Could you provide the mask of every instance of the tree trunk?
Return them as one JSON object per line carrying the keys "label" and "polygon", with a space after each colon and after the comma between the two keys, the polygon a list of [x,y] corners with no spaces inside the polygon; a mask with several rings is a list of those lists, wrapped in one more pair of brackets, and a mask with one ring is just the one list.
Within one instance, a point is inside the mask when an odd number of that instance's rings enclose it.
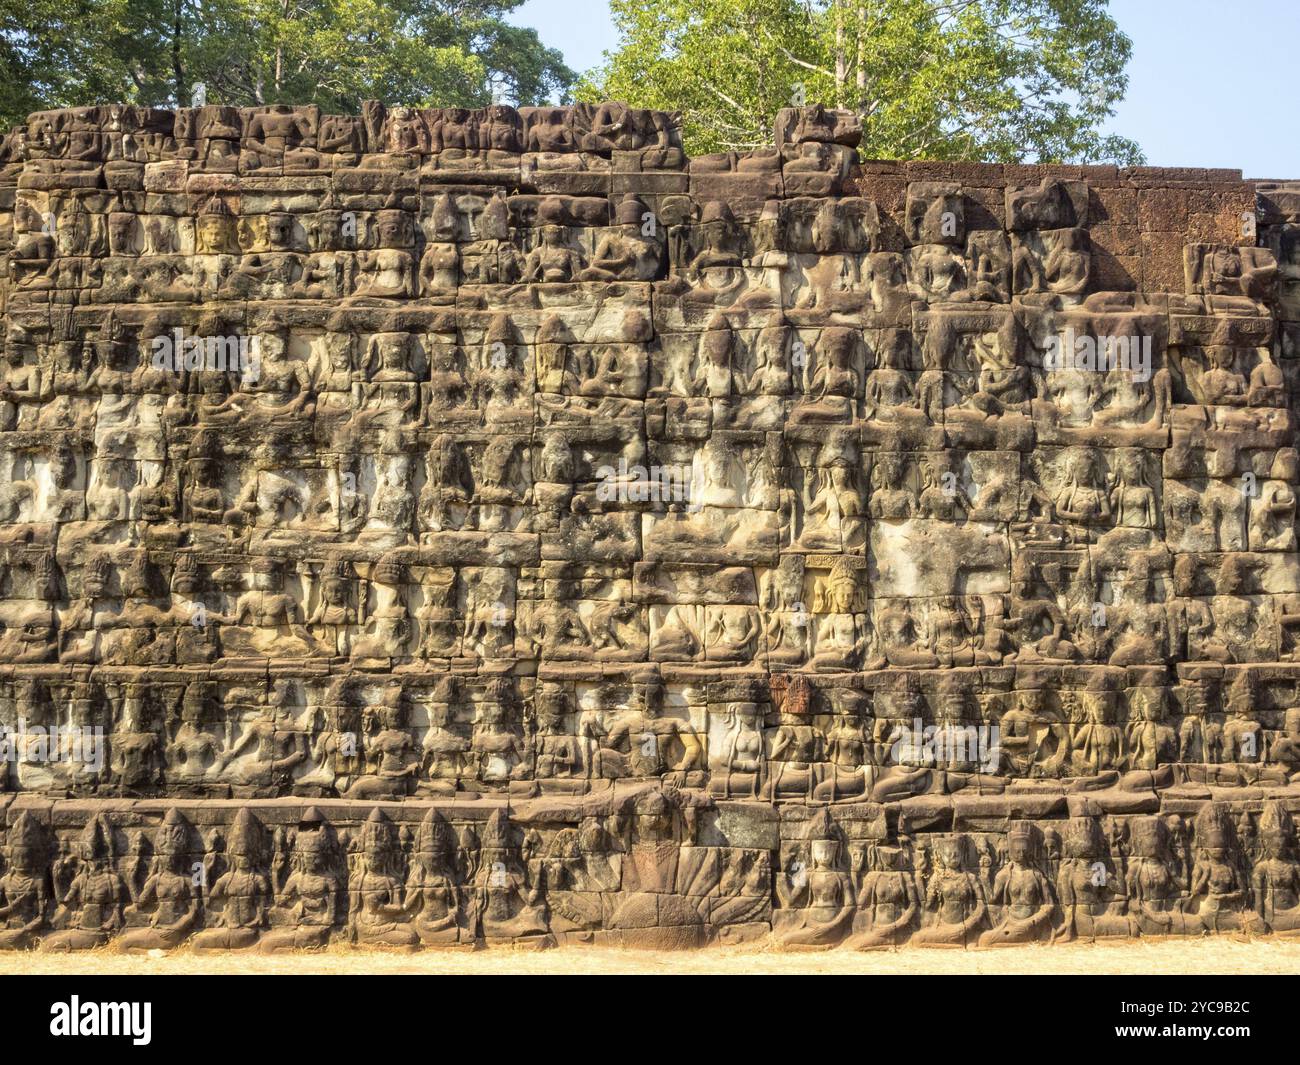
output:
{"label": "tree trunk", "polygon": [[[278,99],[283,90],[283,43],[277,39],[275,63],[274,87]],[[289,10],[289,0],[282,0],[281,7],[282,18],[287,18]],[[283,31],[282,27],[277,30],[277,38]]]}
{"label": "tree trunk", "polygon": [[183,29],[182,18],[184,0],[173,0],[173,18],[171,50],[175,97],[178,107],[188,107],[191,103],[190,89],[186,82],[181,56],[181,42]]}
{"label": "tree trunk", "polygon": [[867,75],[865,63],[866,41],[866,11],[865,4],[859,2],[857,6],[857,25],[856,84],[859,98],[858,106],[861,110],[865,105],[865,94]]}
{"label": "tree trunk", "polygon": [[846,80],[845,30],[844,21],[843,0],[833,0],[835,31],[835,107],[844,108],[844,91]]}

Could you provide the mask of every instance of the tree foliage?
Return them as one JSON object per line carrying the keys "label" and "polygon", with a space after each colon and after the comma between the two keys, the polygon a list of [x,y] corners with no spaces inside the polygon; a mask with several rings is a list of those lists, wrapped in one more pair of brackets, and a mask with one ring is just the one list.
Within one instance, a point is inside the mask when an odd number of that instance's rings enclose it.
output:
{"label": "tree foliage", "polygon": [[35,109],[118,101],[161,106],[191,105],[199,84],[206,102],[246,106],[279,102],[316,103],[328,111],[355,112],[367,97],[420,105],[482,106],[496,99],[527,105],[565,97],[575,77],[558,51],[542,46],[534,30],[513,26],[504,17],[523,0],[0,0],[0,116],[10,125]]}
{"label": "tree foliage", "polygon": [[683,111],[685,138],[692,154],[769,146],[772,122],[778,109],[803,100],[857,110],[864,124],[863,152],[869,157],[1044,162],[1112,160],[1130,165],[1143,160],[1136,143],[1100,131],[1126,90],[1131,44],[1107,11],[1104,0],[610,0],[621,45],[575,89],[579,99],[623,99],[637,106]]}

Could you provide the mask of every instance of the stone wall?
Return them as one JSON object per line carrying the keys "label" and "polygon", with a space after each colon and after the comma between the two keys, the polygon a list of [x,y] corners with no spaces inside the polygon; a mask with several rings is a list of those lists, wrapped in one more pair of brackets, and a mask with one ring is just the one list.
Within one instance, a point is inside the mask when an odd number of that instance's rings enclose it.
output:
{"label": "stone wall", "polygon": [[620,106],[418,111],[370,104],[355,119],[304,108],[149,110],[114,106],[42,113],[0,142],[0,303],[4,316],[0,401],[0,770],[5,806],[0,947],[237,948],[571,941],[683,946],[771,937],[785,946],[985,945],[1050,939],[1300,930],[1300,864],[1291,812],[1300,807],[1300,678],[1293,407],[1300,353],[1300,185],[1246,181],[1231,171],[858,162],[853,116],[814,108],[781,112],[771,151],[685,159],[670,116]]}

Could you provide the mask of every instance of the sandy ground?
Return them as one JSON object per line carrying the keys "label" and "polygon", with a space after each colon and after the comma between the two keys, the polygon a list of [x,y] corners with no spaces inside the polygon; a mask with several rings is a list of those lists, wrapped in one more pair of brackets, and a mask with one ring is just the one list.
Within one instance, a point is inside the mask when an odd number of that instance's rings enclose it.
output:
{"label": "sandy ground", "polygon": [[774,974],[1066,974],[1089,975],[1130,974],[1300,974],[1300,941],[1240,941],[1225,936],[1214,939],[1022,947],[985,951],[911,949],[870,955],[841,950],[816,953],[786,953],[749,947],[713,948],[692,952],[665,953],[595,947],[574,947],[540,952],[499,949],[484,951],[428,951],[406,954],[353,951],[345,947],[273,958],[237,953],[215,956],[185,951],[137,957],[99,950],[66,957],[33,953],[0,955],[0,973],[41,975],[356,974],[502,975],[507,974]]}

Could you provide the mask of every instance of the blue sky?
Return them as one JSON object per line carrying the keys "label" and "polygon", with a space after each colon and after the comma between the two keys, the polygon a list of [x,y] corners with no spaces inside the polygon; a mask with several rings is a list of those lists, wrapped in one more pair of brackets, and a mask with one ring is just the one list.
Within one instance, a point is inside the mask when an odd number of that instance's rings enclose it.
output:
{"label": "blue sky", "polygon": [[[1300,36],[1300,1],[1284,0],[1111,0],[1110,8],[1120,27],[1133,40],[1129,90],[1108,130],[1131,137],[1142,146],[1151,165],[1237,167],[1249,178],[1300,178],[1300,108],[1295,103],[1296,49]],[[544,42],[563,51],[569,66],[581,71],[598,63],[603,50],[615,48],[617,40],[604,0],[528,0],[511,15],[512,22],[536,28]]]}

